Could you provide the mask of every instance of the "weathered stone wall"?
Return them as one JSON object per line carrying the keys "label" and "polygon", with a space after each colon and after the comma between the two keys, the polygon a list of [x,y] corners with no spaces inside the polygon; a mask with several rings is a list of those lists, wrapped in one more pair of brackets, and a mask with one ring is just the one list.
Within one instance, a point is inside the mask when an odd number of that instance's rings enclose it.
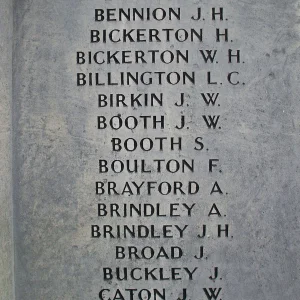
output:
{"label": "weathered stone wall", "polygon": [[[15,237],[16,260],[15,264],[16,300],[77,300],[98,299],[100,289],[166,289],[169,300],[182,298],[182,288],[188,288],[188,300],[206,300],[203,288],[222,288],[222,299],[266,300],[298,299],[300,293],[299,276],[299,166],[300,156],[299,115],[299,2],[294,0],[204,1],[141,1],[15,0],[14,23],[13,109],[13,146]],[[229,21],[220,28],[229,28],[232,44],[216,43],[211,35],[202,43],[138,43],[116,44],[111,43],[89,44],[90,29],[169,28],[203,28],[209,33],[217,26],[208,18],[211,8],[223,6]],[[188,70],[197,72],[197,83],[184,86],[157,85],[105,86],[76,86],[76,72],[98,72],[102,75],[122,71],[142,72],[158,70],[167,72]],[[76,65],[76,51],[150,50],[148,49],[191,50],[190,64],[174,64]],[[95,195],[95,182],[107,180],[121,184],[127,181],[199,181],[201,192],[193,196],[176,196],[149,195],[123,196]],[[116,160],[137,159],[163,159],[195,159],[196,171],[191,173],[112,174],[99,174],[98,159]],[[114,218],[97,218],[97,203],[161,203],[166,210],[169,203],[196,203],[192,217]],[[94,22],[95,8],[120,8],[124,7],[181,7],[184,15],[182,22]],[[182,240],[174,229],[175,239],[91,239],[91,224],[104,225],[155,225],[158,231],[165,225],[189,226]],[[198,267],[194,280],[188,280],[186,275],[179,281],[131,281],[103,280],[103,267],[151,268],[158,267],[171,268]],[[130,153],[111,151],[111,137],[142,139],[147,136],[183,137],[184,142],[182,151],[158,150],[147,153],[140,150]],[[152,93],[164,92],[164,103],[163,107],[115,108],[98,108],[98,93]],[[116,115],[165,115],[167,124],[163,130],[140,127],[132,131],[124,128],[118,131],[97,129],[97,116],[110,117]],[[180,260],[115,260],[116,245],[128,246],[183,247],[185,254]],[[205,64],[199,54],[198,49],[218,49],[222,54],[216,65]],[[229,65],[225,50],[231,47],[241,51],[244,64]],[[220,92],[219,107],[206,106],[200,95],[209,92]],[[220,115],[220,129],[208,129],[203,120],[202,115]],[[225,82],[228,73],[237,70],[244,85],[233,86]],[[190,16],[196,13],[197,7],[204,8],[206,21],[200,25],[191,21]],[[218,224],[229,224],[230,232],[228,239],[215,236]],[[208,87],[206,76],[209,70],[216,76],[212,79],[224,84]],[[213,202],[219,207],[222,217],[208,217]],[[182,115],[186,116],[189,129],[175,130]],[[209,194],[216,180],[224,192],[222,196]],[[197,237],[203,224],[207,225],[210,236],[202,240]],[[202,244],[208,259],[198,260],[193,258]],[[194,151],[196,137],[203,137],[204,151]],[[184,93],[189,106],[177,107],[173,105],[180,100],[180,93]],[[214,283],[209,278],[214,267],[219,267],[220,276]],[[209,173],[208,166],[209,159],[219,159],[217,168]],[[3,197],[7,200],[10,196],[9,176]],[[9,129],[5,124],[3,136],[9,140]],[[9,100],[9,88],[4,87],[4,99]],[[113,298],[112,292],[108,292],[105,299]],[[6,163],[5,170],[9,170],[9,154]],[[6,270],[12,264],[8,258]],[[1,154],[10,153],[6,147]]]}
{"label": "weathered stone wall", "polygon": [[13,299],[13,249],[12,238],[13,234],[12,201],[12,175],[11,152],[11,111],[12,89],[12,32],[13,28],[12,23],[12,1],[8,0],[2,0],[0,6],[0,75],[0,161],[0,176],[1,180],[0,189],[0,272],[0,300]]}

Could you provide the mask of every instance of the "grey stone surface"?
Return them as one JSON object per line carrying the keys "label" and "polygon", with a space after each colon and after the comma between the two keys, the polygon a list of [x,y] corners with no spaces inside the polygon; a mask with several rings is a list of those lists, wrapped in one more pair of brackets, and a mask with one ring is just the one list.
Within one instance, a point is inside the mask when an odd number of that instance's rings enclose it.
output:
{"label": "grey stone surface", "polygon": [[13,235],[12,201],[12,178],[11,161],[11,101],[12,91],[11,87],[12,69],[12,4],[10,0],[3,0],[0,4],[0,75],[0,161],[0,175],[1,179],[0,192],[0,274],[0,300],[13,299],[13,248],[12,239]]}
{"label": "grey stone surface", "polygon": [[[183,286],[189,288],[191,300],[204,300],[203,287],[215,287],[206,276],[216,264],[222,269],[224,294],[221,299],[256,300],[298,299],[300,294],[299,271],[299,181],[300,142],[299,69],[299,2],[294,0],[204,1],[145,1],[15,0],[14,13],[13,114],[13,173],[15,228],[15,284],[17,300],[77,300],[97,299],[100,288],[166,288],[170,299],[178,299]],[[143,27],[150,28],[153,24],[126,23],[94,24],[93,13],[94,8],[181,6],[187,16],[198,6],[209,9],[214,5],[224,7],[229,16],[228,26],[234,35],[234,47],[239,48],[245,56],[245,65],[235,67],[241,73],[246,83],[245,87],[222,89],[221,107],[215,110],[223,117],[222,130],[217,132],[208,131],[200,122],[202,113],[212,113],[199,99],[199,93],[208,91],[204,81],[194,86],[162,88],[167,100],[162,108],[153,108],[153,114],[166,113],[170,125],[178,121],[181,111],[172,104],[181,91],[189,94],[190,107],[183,112],[191,119],[190,131],[176,132],[169,124],[163,132],[137,130],[132,133],[127,130],[99,132],[96,128],[96,115],[104,113],[97,108],[98,88],[76,87],[75,75],[81,67],[76,66],[75,53],[81,50],[141,49],[141,44],[123,45],[90,45],[88,30],[102,26],[109,28]],[[140,240],[111,241],[90,239],[90,224],[137,224],[151,221],[135,219],[117,220],[111,219],[99,220],[96,215],[96,203],[100,200],[110,202],[126,202],[129,198],[95,196],[94,182],[106,178],[97,172],[97,159],[119,157],[109,148],[111,136],[133,136],[139,138],[149,135],[170,136],[183,135],[188,145],[197,136],[203,136],[210,152],[200,155],[186,148],[180,153],[180,158],[194,158],[201,168],[186,178],[201,181],[203,192],[199,196],[179,201],[197,202],[197,215],[190,219],[171,220],[153,219],[154,224],[189,224],[192,229],[185,239],[157,241],[156,245],[181,245],[188,253],[181,260],[172,262],[134,261],[116,262],[112,254],[115,244],[140,245]],[[135,283],[127,282],[103,283],[101,270],[102,266],[158,266],[191,267],[197,264],[190,258],[200,243],[194,239],[198,228],[203,222],[212,225],[229,223],[233,230],[233,240],[213,239],[204,241],[210,255],[208,260],[199,262],[200,273],[195,281]],[[10,289],[11,276],[9,270],[12,263],[7,242],[1,263],[9,276],[1,275],[1,282]],[[198,71],[199,77],[211,68],[194,58],[192,64],[182,66],[154,67],[172,70],[179,68]],[[229,194],[221,201],[208,197],[211,185],[217,179]],[[213,201],[218,201],[219,208],[227,214],[227,219],[208,221],[207,211]],[[206,160],[212,157],[220,158],[223,174],[208,175]],[[215,47],[205,43],[200,45],[174,44],[175,49],[203,49]],[[180,200],[163,197],[155,199],[141,195],[135,201],[174,202]],[[157,87],[127,87],[127,92],[156,92]],[[132,175],[125,174],[105,177],[109,180],[123,181],[138,179]],[[122,70],[147,71],[154,66],[135,65],[130,67],[120,66]],[[219,62],[220,77],[232,69],[223,59]],[[142,108],[137,111],[122,109],[121,114],[149,114],[149,109]],[[136,157],[157,158],[160,152],[145,154],[137,151]],[[10,198],[9,176],[2,195],[5,200]],[[171,44],[147,45],[146,49],[169,48]],[[100,92],[113,93],[125,89],[102,87]],[[158,180],[158,174],[144,175],[139,180]],[[167,22],[163,24],[155,24],[155,28],[176,27],[175,23]],[[103,65],[100,72],[115,71],[117,66]],[[0,218],[5,221],[6,233],[11,231],[9,218]],[[3,139],[9,139],[9,128],[4,126]],[[3,83],[4,99],[9,99],[9,90],[5,87]],[[104,114],[115,115],[118,110],[106,109]],[[171,180],[182,180],[182,174],[175,174]],[[8,171],[9,153],[8,158],[1,156]],[[179,154],[164,152],[165,157],[175,157]],[[185,20],[181,26],[189,28],[192,24]],[[4,116],[10,105],[4,101]],[[8,142],[1,153],[6,155]],[[122,153],[122,159],[133,157]],[[152,240],[142,242],[154,246]],[[1,299],[11,299],[12,295],[5,296]]]}

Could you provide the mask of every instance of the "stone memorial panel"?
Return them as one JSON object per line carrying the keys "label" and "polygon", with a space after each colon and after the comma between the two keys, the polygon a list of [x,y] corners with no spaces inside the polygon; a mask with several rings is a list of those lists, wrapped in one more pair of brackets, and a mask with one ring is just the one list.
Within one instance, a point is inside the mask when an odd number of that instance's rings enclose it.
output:
{"label": "stone memorial panel", "polygon": [[1,34],[1,45],[7,59],[0,60],[5,79],[1,83],[3,129],[1,152],[3,183],[1,223],[3,230],[1,263],[4,271],[1,275],[1,299],[44,300],[265,300],[300,299],[299,266],[300,123],[299,86],[299,2],[294,0],[210,0],[123,1],[119,0],[14,0],[13,7],[6,1],[5,33]]}

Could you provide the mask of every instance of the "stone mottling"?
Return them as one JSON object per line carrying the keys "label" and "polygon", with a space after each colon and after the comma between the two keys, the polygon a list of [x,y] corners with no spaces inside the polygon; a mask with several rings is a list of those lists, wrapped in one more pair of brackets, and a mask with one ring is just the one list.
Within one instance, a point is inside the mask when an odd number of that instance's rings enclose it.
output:
{"label": "stone mottling", "polygon": [[[109,146],[110,132],[98,133],[95,127],[97,89],[77,88],[74,79],[78,68],[75,63],[75,51],[89,48],[88,29],[96,26],[93,21],[93,9],[97,7],[127,7],[129,1],[33,0],[15,0],[14,23],[13,106],[13,172],[16,259],[15,266],[16,300],[95,300],[101,287],[132,287],[124,282],[104,284],[101,279],[101,269],[104,265],[117,266],[107,242],[90,239],[89,225],[96,222],[94,184],[97,177],[97,159],[113,156]],[[194,11],[196,5],[207,7],[223,5],[230,18],[228,27],[232,28],[236,41],[233,45],[240,48],[245,55],[246,67],[240,66],[240,72],[244,74],[246,84],[244,88],[223,90],[222,106],[217,111],[225,117],[222,133],[204,133],[212,154],[221,158],[223,174],[215,175],[230,193],[220,208],[227,210],[228,220],[234,229],[232,242],[214,240],[205,244],[215,252],[207,261],[200,264],[201,270],[208,271],[216,263],[223,272],[224,299],[251,300],[267,300],[298,299],[300,294],[299,273],[300,264],[299,253],[300,136],[299,33],[299,2],[294,0],[205,1],[146,1],[130,1],[130,7],[181,6],[186,13]],[[7,180],[1,194],[5,217],[1,218],[1,228],[5,228],[4,260],[0,262],[8,272],[0,272],[1,300],[11,299],[9,294],[11,278],[9,270],[11,264],[10,245],[10,209],[9,162],[9,120],[0,118],[5,130],[1,130],[1,141],[7,141],[1,150],[1,161],[5,164],[1,171]],[[192,120],[191,129],[187,135],[198,135],[197,123],[202,113],[197,97],[204,90],[198,85],[187,90],[191,103],[188,113]],[[10,90],[8,81],[1,84],[1,115],[8,117]],[[182,286],[188,286],[196,300],[203,286],[211,286],[208,278],[203,275],[198,282],[183,282]],[[162,109],[174,122],[178,120],[178,111],[170,103]],[[163,286],[173,293],[174,300],[178,298],[178,285],[163,282]],[[177,267],[194,264],[188,256],[172,264]],[[166,97],[172,100],[179,91],[165,88]],[[190,237],[177,243],[189,245],[193,252],[194,239]],[[7,36],[1,31],[1,47],[9,45]],[[134,284],[135,287],[159,287],[159,283],[151,284]],[[183,150],[182,157],[195,157],[194,152]],[[149,70],[152,66],[133,66],[134,70]],[[219,66],[226,73],[229,65],[221,60]],[[127,24],[104,24],[107,29]],[[135,132],[137,138],[145,135],[143,129]],[[203,198],[203,207],[208,207],[211,200]],[[204,178],[208,172],[200,170],[198,178]],[[103,45],[102,50],[113,50],[111,45]],[[198,218],[192,218],[191,225],[198,225]],[[167,128],[164,134],[173,135],[173,131]],[[209,68],[198,63],[193,68]],[[141,91],[154,91],[143,87],[137,87]],[[136,92],[135,87],[128,87],[128,91]],[[126,45],[133,49],[142,45]],[[1,57],[1,66],[8,67]],[[109,67],[103,65],[102,71],[108,71]],[[112,92],[107,86],[102,92]],[[161,220],[153,220],[158,224],[164,224]],[[150,111],[141,108],[141,114]],[[165,241],[165,245],[171,245],[172,241]],[[166,27],[175,26],[167,22]],[[116,240],[109,245],[117,245]],[[133,241],[134,246],[141,241]],[[141,267],[148,263],[140,262]],[[126,131],[120,131],[125,137]],[[128,266],[136,265],[132,261]],[[9,68],[4,72],[9,75]],[[190,26],[188,22],[182,26]],[[183,224],[186,220],[177,222]]]}
{"label": "stone mottling", "polygon": [[0,175],[1,179],[0,190],[0,272],[0,300],[13,299],[13,265],[12,222],[12,181],[11,177],[12,173],[11,165],[11,97],[12,55],[12,4],[10,0],[2,0],[0,6],[0,56],[0,113]]}

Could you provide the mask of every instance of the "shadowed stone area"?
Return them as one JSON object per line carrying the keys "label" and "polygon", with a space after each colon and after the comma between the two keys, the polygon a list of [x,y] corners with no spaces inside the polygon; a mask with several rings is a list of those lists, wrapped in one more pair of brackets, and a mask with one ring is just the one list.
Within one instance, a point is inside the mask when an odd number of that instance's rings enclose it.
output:
{"label": "shadowed stone area", "polygon": [[[230,300],[278,300],[299,298],[299,193],[300,130],[299,81],[299,3],[293,0],[145,1],[15,0],[13,13],[12,118],[12,172],[10,168],[10,138],[9,117],[10,82],[1,82],[1,115],[5,117],[1,132],[4,184],[2,196],[1,227],[4,231],[2,264],[0,300],[14,299],[11,293],[11,233],[10,178],[6,175],[12,173],[15,255],[14,268],[16,300],[30,300],[153,299]],[[124,15],[128,8],[159,10],[149,15],[149,20],[128,20]],[[212,8],[224,8],[224,20],[212,20]],[[10,53],[5,47],[11,40],[2,31],[0,40],[2,52]],[[241,60],[229,62],[229,50],[240,50]],[[10,31],[8,17],[10,10],[8,2],[1,24]],[[207,50],[218,50],[214,62],[204,60]],[[207,93],[220,93],[215,105],[209,104]],[[223,36],[216,40],[217,28],[222,35],[228,28],[229,38],[226,43]],[[128,272],[128,280],[117,280],[117,270],[124,276],[124,267]],[[9,61],[0,60],[8,79],[11,71],[6,65]],[[131,140],[125,146],[126,138],[138,141],[135,150]],[[215,130],[211,124],[212,116],[218,121]],[[104,15],[99,11],[95,21],[95,9],[105,9]],[[141,139],[151,138],[154,144],[147,140],[141,147]],[[201,245],[205,254],[200,260],[194,257],[201,255]],[[206,236],[201,239],[204,224],[207,230]],[[201,18],[197,21],[198,8],[202,8]],[[167,36],[165,29],[174,29]],[[182,143],[178,150],[179,137]]]}

